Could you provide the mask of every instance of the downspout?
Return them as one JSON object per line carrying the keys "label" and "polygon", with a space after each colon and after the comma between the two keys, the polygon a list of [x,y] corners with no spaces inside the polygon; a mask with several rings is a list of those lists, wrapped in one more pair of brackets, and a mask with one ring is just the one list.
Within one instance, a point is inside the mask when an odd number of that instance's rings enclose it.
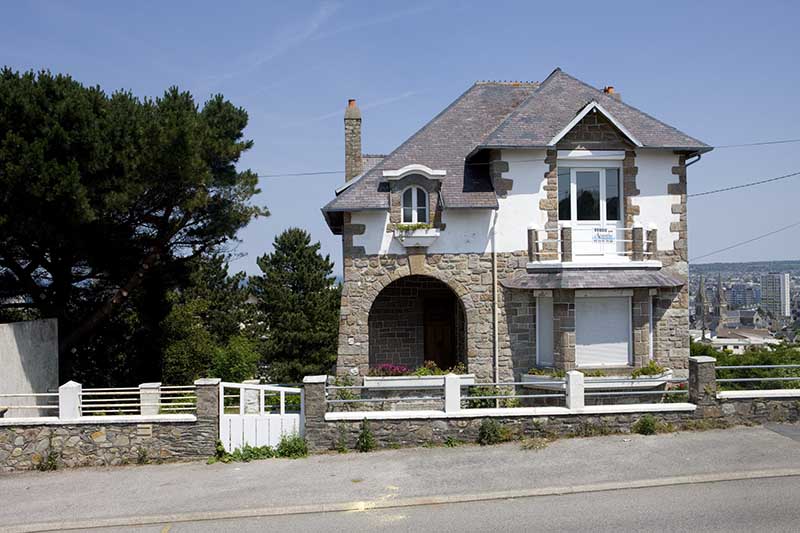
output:
{"label": "downspout", "polygon": [[[494,383],[499,383],[500,376],[499,371],[498,321],[498,282],[497,269],[496,246],[496,226],[497,210],[494,210],[493,213],[491,231],[491,247],[492,269],[492,276],[493,290],[492,294],[493,336]],[[498,404],[497,398],[495,403]]]}
{"label": "downspout", "polygon": [[[698,153],[694,153],[694,154],[688,156],[686,161],[685,162],[685,167],[691,166],[691,165],[696,163],[699,162],[702,157],[702,154]],[[692,158],[695,157],[697,158],[691,161],[688,161],[688,159]]]}

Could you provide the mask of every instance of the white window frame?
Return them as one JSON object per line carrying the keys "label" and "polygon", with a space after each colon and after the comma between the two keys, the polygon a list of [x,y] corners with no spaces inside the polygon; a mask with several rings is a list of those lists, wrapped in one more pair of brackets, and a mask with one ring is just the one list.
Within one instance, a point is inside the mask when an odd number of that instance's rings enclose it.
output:
{"label": "white window frame", "polygon": [[[429,223],[430,214],[429,197],[428,191],[417,185],[412,185],[402,190],[400,198],[401,218],[401,223],[408,224]],[[410,221],[405,220],[405,211],[407,207],[404,202],[405,195],[408,190],[412,190],[412,199],[411,212],[412,220]],[[418,203],[418,190],[423,192],[425,199],[425,215],[426,219],[423,221],[418,220],[418,210],[420,207]]]}
{"label": "white window frame", "polygon": [[[625,221],[623,189],[623,175],[621,166],[613,165],[608,165],[598,166],[597,162],[579,161],[564,161],[563,164],[559,161],[558,165],[565,167],[570,169],[570,220],[558,220],[561,225],[567,224],[570,225],[595,223],[604,228],[608,223],[606,205],[607,198],[606,183],[606,169],[615,169],[618,171],[619,203],[619,219],[610,221],[611,223],[619,224],[621,228]],[[599,220],[578,220],[577,205],[577,194],[576,171],[597,171],[600,175],[600,216]]]}

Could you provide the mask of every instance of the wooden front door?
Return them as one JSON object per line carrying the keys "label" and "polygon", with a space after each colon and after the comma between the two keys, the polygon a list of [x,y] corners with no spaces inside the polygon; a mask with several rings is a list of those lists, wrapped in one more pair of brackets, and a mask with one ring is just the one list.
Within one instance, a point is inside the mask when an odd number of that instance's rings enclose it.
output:
{"label": "wooden front door", "polygon": [[455,311],[453,298],[425,298],[424,303],[424,360],[434,361],[440,369],[445,369],[453,367],[457,363],[455,349],[456,344],[455,335]]}

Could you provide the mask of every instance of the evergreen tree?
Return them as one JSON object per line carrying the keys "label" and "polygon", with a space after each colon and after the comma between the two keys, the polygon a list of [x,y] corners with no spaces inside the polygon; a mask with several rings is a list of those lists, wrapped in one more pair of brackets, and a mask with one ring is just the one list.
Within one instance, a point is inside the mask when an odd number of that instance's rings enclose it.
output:
{"label": "evergreen tree", "polygon": [[244,284],[244,272],[230,276],[224,256],[214,256],[206,258],[196,258],[192,263],[193,268],[188,288],[171,292],[168,298],[173,307],[162,323],[164,334],[164,354],[162,380],[170,384],[187,384],[200,377],[217,377],[227,381],[239,381],[255,377],[259,355],[254,336],[254,308],[247,302],[248,292]]}
{"label": "evergreen tree", "polygon": [[295,382],[301,380],[305,375],[329,373],[336,359],[341,289],[332,275],[333,265],[328,256],[320,256],[320,243],[311,244],[311,236],[303,229],[291,228],[278,235],[274,242],[274,251],[259,258],[257,262],[263,275],[251,277],[249,284],[264,322],[263,361],[270,381]]}

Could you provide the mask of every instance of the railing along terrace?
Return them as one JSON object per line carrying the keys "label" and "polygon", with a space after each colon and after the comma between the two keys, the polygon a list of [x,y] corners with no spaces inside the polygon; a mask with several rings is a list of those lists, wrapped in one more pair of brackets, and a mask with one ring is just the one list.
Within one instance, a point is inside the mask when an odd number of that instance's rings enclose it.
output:
{"label": "railing along terrace", "polygon": [[[461,384],[460,399],[461,407],[466,409],[487,408],[511,408],[529,406],[534,404],[551,405],[562,405],[566,399],[565,380],[542,380],[544,381],[496,382],[489,382],[470,384]],[[536,388],[541,386],[546,390],[558,389],[558,392],[529,393],[526,388]],[[518,390],[524,391],[520,394]]]}
{"label": "railing along terrace", "polygon": [[[578,258],[617,257],[626,258],[633,261],[643,261],[651,259],[657,253],[657,229],[652,226],[646,231],[639,223],[631,227],[611,227],[599,225],[578,225],[562,226],[557,229],[542,229],[532,224],[528,229],[528,262],[550,261],[571,262]],[[551,233],[556,233],[557,238],[550,238]],[[544,238],[540,238],[540,232],[544,232]]]}
{"label": "railing along terrace", "polygon": [[0,394],[0,418],[4,417],[10,418],[22,415],[27,417],[48,416],[53,416],[58,414],[59,407],[58,402],[59,393],[55,392],[45,392],[43,393],[8,393]]}
{"label": "railing along terrace", "polygon": [[800,396],[800,364],[780,364],[778,365],[733,365],[715,366],[716,385],[721,397],[750,397],[773,396]]}
{"label": "railing along terrace", "polygon": [[444,399],[444,385],[405,386],[401,388],[394,388],[387,386],[329,385],[325,386],[325,401],[330,410],[373,410],[393,410],[401,408],[405,410],[423,410],[441,406]]}
{"label": "railing along terrace", "polygon": [[146,383],[136,387],[102,388],[92,388],[82,389],[80,393],[80,404],[81,414],[98,416],[107,415],[146,415],[191,413],[196,410],[196,390],[194,385],[180,386],[163,386],[159,383]]}

